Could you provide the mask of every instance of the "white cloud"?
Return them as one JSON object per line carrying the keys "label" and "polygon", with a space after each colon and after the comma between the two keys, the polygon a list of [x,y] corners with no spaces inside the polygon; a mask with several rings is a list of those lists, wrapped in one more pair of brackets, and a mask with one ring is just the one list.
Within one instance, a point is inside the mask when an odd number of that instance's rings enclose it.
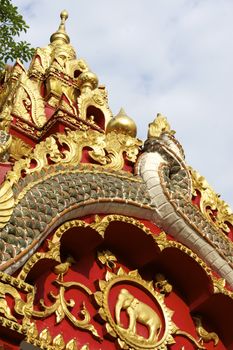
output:
{"label": "white cloud", "polygon": [[64,1],[30,0],[16,0],[14,1],[31,27],[26,36],[34,46],[45,46],[49,41],[50,35],[57,29],[59,22],[59,14],[65,5],[70,15],[66,28],[78,55],[85,58],[93,71],[98,75],[101,82],[105,84],[109,92],[110,106],[115,115],[122,105],[128,114],[137,122],[140,137],[145,139],[147,132],[147,125],[153,119],[157,112],[162,112],[167,116],[185,150],[188,163],[201,172],[221,196],[233,206],[233,165],[232,161],[233,99],[232,83],[233,79],[233,53],[232,38],[233,24],[232,20],[233,4],[232,0],[204,0],[200,1],[182,0],[103,0],[81,1],[68,0]]}

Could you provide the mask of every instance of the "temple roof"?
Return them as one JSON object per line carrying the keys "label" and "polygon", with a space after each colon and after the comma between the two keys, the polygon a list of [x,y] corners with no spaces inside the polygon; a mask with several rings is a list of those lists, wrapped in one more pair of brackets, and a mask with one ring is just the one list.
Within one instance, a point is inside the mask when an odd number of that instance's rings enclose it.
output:
{"label": "temple roof", "polygon": [[[50,44],[44,48],[37,48],[28,70],[17,60],[13,67],[7,67],[2,74],[0,100],[1,154],[0,227],[2,269],[12,273],[28,259],[28,250],[34,251],[50,231],[45,233],[46,222],[50,220],[56,226],[56,220],[70,204],[72,208],[70,188],[66,183],[79,183],[73,197],[81,201],[89,214],[92,201],[97,201],[96,208],[104,212],[102,202],[109,202],[109,210],[129,213],[140,218],[144,216],[161,226],[167,232],[199,252],[201,248],[189,240],[188,233],[200,238],[203,247],[208,244],[208,254],[215,253],[215,259],[219,258],[219,266],[212,261],[207,261],[222,277],[227,278],[229,284],[233,285],[232,237],[233,215],[228,205],[213,191],[204,178],[185,164],[183,148],[176,138],[166,118],[160,113],[149,126],[148,138],[142,148],[143,142],[136,138],[136,124],[123,109],[114,117],[109,107],[105,86],[99,85],[98,76],[91,71],[84,60],[77,58],[65,28],[65,22],[69,15],[64,10],[61,14],[61,22],[56,32],[51,35]],[[67,201],[61,206],[54,207],[49,213],[41,212],[41,218],[35,213],[41,208],[48,208],[52,199],[53,180],[58,185],[57,196],[61,199],[64,185],[67,189]],[[182,229],[186,236],[179,236],[178,227],[170,223],[170,216],[184,225]],[[35,198],[41,197],[41,206],[36,207]],[[42,195],[40,180],[48,191]],[[37,215],[37,225],[31,215]],[[27,224],[21,217],[28,217]],[[202,258],[207,254],[203,248]]]}

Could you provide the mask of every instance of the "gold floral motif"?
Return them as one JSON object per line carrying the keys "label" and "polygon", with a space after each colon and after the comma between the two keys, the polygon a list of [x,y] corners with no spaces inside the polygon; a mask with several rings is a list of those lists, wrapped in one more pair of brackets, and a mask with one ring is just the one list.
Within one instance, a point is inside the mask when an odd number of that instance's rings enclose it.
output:
{"label": "gold floral motif", "polygon": [[[51,161],[58,164],[69,164],[76,165],[81,161],[82,149],[87,146],[93,149],[88,153],[93,159],[106,167],[114,170],[118,170],[122,169],[124,162],[123,154],[126,153],[127,158],[133,162],[135,161],[139,150],[139,145],[141,145],[141,141],[132,138],[125,135],[114,135],[114,133],[108,134],[107,136],[95,130],[81,131],[72,131],[68,130],[66,134],[56,134],[55,136],[51,136],[37,145],[25,162],[20,160],[16,162],[12,172],[8,173],[8,179],[15,178],[20,178],[21,171],[24,170],[28,173],[41,170],[44,167],[48,166],[48,155]],[[61,151],[57,145],[67,145],[68,150]],[[30,170],[30,163],[33,159],[36,163],[36,167]]]}
{"label": "gold floral motif", "polygon": [[100,262],[102,265],[106,265],[109,269],[113,269],[117,267],[116,266],[117,259],[115,255],[110,252],[112,251],[107,250],[105,250],[101,252],[97,252],[97,258]]}
{"label": "gold floral motif", "polygon": [[[23,281],[25,280],[29,271],[40,259],[51,258],[59,263],[61,262],[60,253],[60,240],[64,233],[71,228],[76,227],[87,227],[89,226],[97,231],[101,237],[104,237],[105,231],[111,221],[120,221],[134,225],[144,231],[146,235],[151,235],[151,231],[143,224],[139,221],[133,218],[121,215],[114,214],[112,215],[108,215],[101,219],[101,218],[95,215],[95,222],[88,224],[81,220],[72,220],[65,223],[58,228],[53,236],[52,241],[48,241],[49,245],[49,251],[45,253],[35,253],[24,266],[19,275],[18,278]],[[215,294],[216,293],[222,293],[227,295],[233,299],[233,293],[229,291],[225,288],[225,280],[219,279],[213,276],[211,270],[201,258],[200,258],[190,249],[178,242],[174,241],[168,239],[166,233],[162,231],[159,235],[152,235],[156,246],[158,246],[161,252],[164,248],[172,247],[180,250],[196,261],[202,268],[212,281]],[[171,288],[169,282],[165,288],[168,292]],[[103,255],[104,262],[107,258],[101,251],[100,255]],[[155,284],[158,282],[158,278],[155,278]],[[162,293],[166,294],[164,289]],[[160,287],[157,284],[156,287]]]}
{"label": "gold floral motif", "polygon": [[95,215],[95,221],[90,224],[90,227],[97,231],[103,238],[104,236],[105,231],[109,224],[109,221],[104,217],[105,218],[101,218],[97,215]]}
{"label": "gold floral motif", "polygon": [[31,151],[32,151],[32,147],[31,147],[23,141],[21,139],[14,137],[12,137],[12,142],[9,149],[10,157],[16,160],[18,160],[24,156],[24,157],[28,156]]}
{"label": "gold floral motif", "polygon": [[52,338],[50,333],[48,329],[49,328],[45,328],[39,335],[39,339],[42,346],[44,345],[45,346],[50,345],[52,341]]}
{"label": "gold floral motif", "polygon": [[69,310],[69,308],[73,308],[75,305],[75,300],[71,299],[67,301],[65,298],[65,293],[66,289],[68,289],[72,287],[81,289],[89,295],[93,295],[90,289],[84,285],[78,282],[61,282],[57,280],[53,282],[59,287],[59,293],[56,295],[50,291],[49,296],[56,301],[50,306],[45,305],[43,300],[40,301],[41,305],[44,310],[40,311],[30,310],[31,315],[41,318],[45,318],[55,313],[56,317],[56,323],[59,324],[66,316],[75,327],[91,332],[96,338],[99,338],[99,335],[95,327],[90,322],[91,317],[83,301],[82,306],[80,313],[82,316],[81,320],[77,319]]}
{"label": "gold floral motif", "polygon": [[196,171],[189,167],[190,172],[192,177],[193,193],[194,196],[197,196],[197,190],[200,194],[200,209],[205,218],[209,221],[216,226],[216,228],[221,230],[225,233],[229,233],[230,229],[228,225],[229,224],[233,225],[233,214],[230,208],[226,202],[221,199],[219,195],[215,193],[215,192],[203,176],[202,176]]}
{"label": "gold floral motif", "polygon": [[57,334],[53,339],[51,335],[48,328],[43,329],[40,333],[38,331],[36,326],[34,322],[33,321],[27,331],[26,342],[38,347],[42,348],[45,350],[64,350],[62,349],[69,350],[89,350],[89,348],[87,344],[84,345],[80,348],[78,347],[76,338],[71,338],[66,344],[65,342],[62,334]]}
{"label": "gold floral motif", "polygon": [[[49,294],[50,298],[56,301],[51,305],[46,305],[43,299],[40,302],[42,311],[35,310],[33,304],[35,296],[35,290],[32,286],[26,297],[26,302],[22,299],[20,294],[14,286],[0,282],[0,311],[9,322],[10,325],[17,323],[17,319],[12,314],[6,300],[6,294],[11,295],[15,301],[14,310],[16,314],[23,316],[23,327],[29,331],[30,338],[36,332],[35,327],[31,324],[30,319],[33,317],[44,319],[55,313],[56,319],[56,323],[59,324],[66,316],[72,324],[77,328],[85,330],[92,333],[94,337],[99,338],[96,328],[90,323],[91,317],[83,301],[80,313],[82,316],[81,320],[76,318],[69,309],[75,307],[75,301],[72,299],[66,301],[65,294],[66,289],[77,288],[81,290],[89,296],[93,294],[90,289],[84,285],[78,282],[64,282],[60,280],[55,280],[54,283],[58,288],[58,292],[56,295],[51,292]],[[19,286],[20,280],[12,278],[10,279],[13,283],[16,282]],[[47,339],[46,331],[43,332],[46,334],[40,335],[40,339]]]}
{"label": "gold floral motif", "polygon": [[214,293],[218,294],[219,293],[225,294],[226,295],[232,299],[233,299],[233,292],[227,289],[226,286],[226,282],[224,278],[218,278],[214,276],[212,276],[212,280],[213,284]]}
{"label": "gold floral motif", "polygon": [[65,342],[63,336],[60,334],[59,334],[54,338],[52,343],[54,347],[58,350],[63,350],[65,347]]}
{"label": "gold floral motif", "polygon": [[123,155],[125,155],[126,159],[134,163],[136,162],[137,157],[139,150],[142,145],[142,143],[140,140],[124,134],[114,133],[116,132],[111,132],[106,135],[106,140],[107,162],[106,167],[112,168],[118,170],[122,169],[124,165],[124,159]]}

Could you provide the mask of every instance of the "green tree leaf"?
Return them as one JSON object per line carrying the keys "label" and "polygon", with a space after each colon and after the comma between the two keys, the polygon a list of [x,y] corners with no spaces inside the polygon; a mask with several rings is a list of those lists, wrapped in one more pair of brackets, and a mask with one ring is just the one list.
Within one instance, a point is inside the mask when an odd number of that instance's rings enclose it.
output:
{"label": "green tree leaf", "polygon": [[18,8],[12,4],[12,0],[1,0],[0,13],[0,70],[3,69],[7,61],[13,61],[18,58],[22,61],[28,62],[33,56],[34,50],[28,42],[24,41],[17,41],[17,37],[19,37],[22,32],[26,32],[29,27],[24,20],[22,16],[18,12]]}

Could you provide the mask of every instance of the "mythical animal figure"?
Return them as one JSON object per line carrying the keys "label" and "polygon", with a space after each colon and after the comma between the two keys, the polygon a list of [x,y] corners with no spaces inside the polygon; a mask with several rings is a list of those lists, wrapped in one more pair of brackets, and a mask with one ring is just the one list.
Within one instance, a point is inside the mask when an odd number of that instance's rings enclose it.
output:
{"label": "mythical animal figure", "polygon": [[136,298],[126,289],[121,289],[121,290],[118,296],[117,302],[115,307],[115,311],[116,321],[118,326],[122,327],[120,319],[120,314],[122,309],[126,311],[129,317],[129,326],[127,331],[133,335],[137,336],[136,326],[137,322],[138,322],[147,327],[149,332],[149,336],[147,340],[149,342],[153,342],[157,341],[162,327],[161,321],[157,313],[149,306]]}
{"label": "mythical animal figure", "polygon": [[175,239],[191,248],[196,253],[214,269],[233,287],[233,251],[231,243],[220,230],[216,229],[213,224],[204,217],[199,208],[192,204],[192,179],[188,168],[185,162],[184,153],[182,147],[175,137],[165,117],[159,114],[153,123],[149,125],[148,139],[145,143],[143,152],[139,157],[137,161],[137,169],[136,174],[142,177],[146,184],[151,198],[151,202],[154,207],[153,221],[163,229],[167,234],[171,234]]}

